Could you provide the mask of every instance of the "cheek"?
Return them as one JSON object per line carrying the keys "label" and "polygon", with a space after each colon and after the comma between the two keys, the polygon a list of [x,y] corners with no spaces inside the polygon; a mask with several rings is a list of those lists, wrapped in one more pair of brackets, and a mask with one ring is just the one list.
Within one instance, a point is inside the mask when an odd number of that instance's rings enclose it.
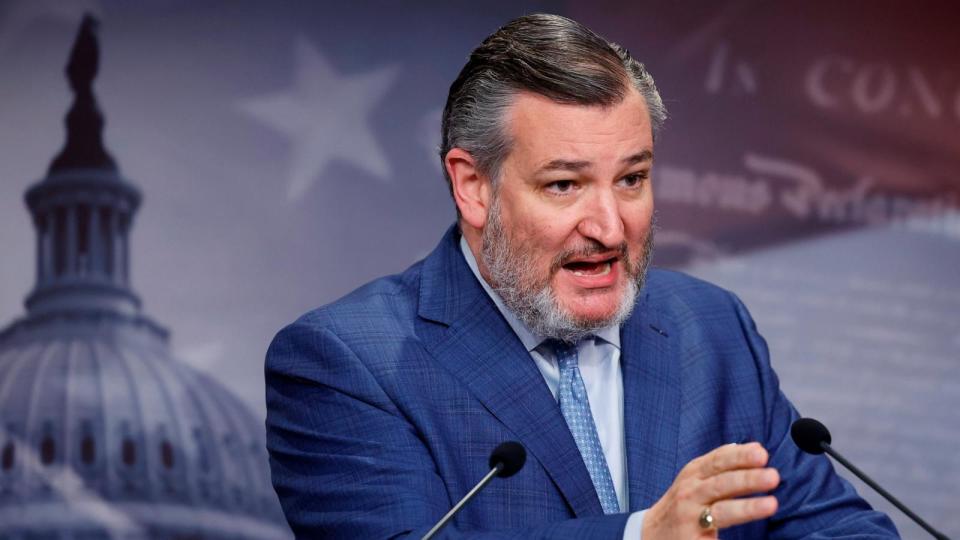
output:
{"label": "cheek", "polygon": [[628,241],[642,241],[647,235],[652,226],[654,210],[652,201],[641,204],[635,205],[622,215],[623,222],[625,231],[628,236]]}
{"label": "cheek", "polygon": [[511,232],[517,244],[530,251],[527,255],[534,256],[546,256],[548,251],[550,258],[562,249],[571,231],[575,229],[575,223],[566,216],[559,214],[538,212],[532,209],[528,209],[519,215],[514,213],[509,219],[504,216],[503,224],[506,230]]}

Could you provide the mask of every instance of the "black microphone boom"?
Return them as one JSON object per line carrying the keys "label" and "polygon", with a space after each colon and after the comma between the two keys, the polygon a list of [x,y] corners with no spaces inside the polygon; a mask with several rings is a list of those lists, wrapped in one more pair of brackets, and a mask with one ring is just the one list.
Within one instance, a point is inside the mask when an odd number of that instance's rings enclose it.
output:
{"label": "black microphone boom", "polygon": [[806,453],[815,454],[827,453],[900,510],[928,532],[939,540],[950,540],[947,536],[935,529],[912,511],[831,447],[831,436],[828,429],[820,422],[811,418],[801,418],[793,423],[791,427],[791,436],[798,447]]}
{"label": "black microphone boom", "polygon": [[519,443],[514,441],[507,441],[497,446],[491,454],[488,462],[491,469],[478,484],[461,499],[452,509],[423,536],[421,540],[430,540],[478,493],[496,476],[506,478],[515,474],[524,466],[526,458],[525,448]]}

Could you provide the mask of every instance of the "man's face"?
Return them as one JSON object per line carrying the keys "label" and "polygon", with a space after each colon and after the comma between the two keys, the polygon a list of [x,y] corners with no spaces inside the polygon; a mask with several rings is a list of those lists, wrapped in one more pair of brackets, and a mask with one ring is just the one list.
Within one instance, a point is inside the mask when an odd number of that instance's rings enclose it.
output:
{"label": "man's face", "polygon": [[652,237],[653,197],[649,178],[653,148],[651,127],[645,102],[639,94],[632,90],[621,103],[608,107],[559,104],[533,93],[520,93],[506,116],[513,147],[504,162],[483,233],[482,264],[485,277],[498,291],[509,308],[535,332],[541,335],[574,341],[596,329],[623,321],[629,314],[646,267]]}

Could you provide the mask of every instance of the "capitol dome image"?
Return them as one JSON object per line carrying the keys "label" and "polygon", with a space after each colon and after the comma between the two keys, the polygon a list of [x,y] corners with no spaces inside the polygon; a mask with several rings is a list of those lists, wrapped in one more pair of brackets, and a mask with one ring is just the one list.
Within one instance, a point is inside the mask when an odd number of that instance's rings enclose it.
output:
{"label": "capitol dome image", "polygon": [[92,89],[99,62],[96,21],[87,15],[81,25],[66,71],[75,99],[66,119],[67,141],[44,175],[24,196],[36,233],[36,282],[25,301],[26,313],[0,331],[0,539],[228,539],[292,539],[270,482],[262,421],[218,381],[173,358],[168,347],[169,331],[146,315],[129,279],[131,229],[143,194],[124,176],[102,143],[103,118]]}

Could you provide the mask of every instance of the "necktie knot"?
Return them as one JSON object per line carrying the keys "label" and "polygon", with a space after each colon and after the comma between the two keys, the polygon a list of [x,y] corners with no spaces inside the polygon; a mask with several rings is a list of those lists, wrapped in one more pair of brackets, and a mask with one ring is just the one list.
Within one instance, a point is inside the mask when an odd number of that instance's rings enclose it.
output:
{"label": "necktie knot", "polygon": [[562,372],[568,369],[578,367],[577,345],[555,339],[549,339],[544,342],[554,353],[561,371]]}

